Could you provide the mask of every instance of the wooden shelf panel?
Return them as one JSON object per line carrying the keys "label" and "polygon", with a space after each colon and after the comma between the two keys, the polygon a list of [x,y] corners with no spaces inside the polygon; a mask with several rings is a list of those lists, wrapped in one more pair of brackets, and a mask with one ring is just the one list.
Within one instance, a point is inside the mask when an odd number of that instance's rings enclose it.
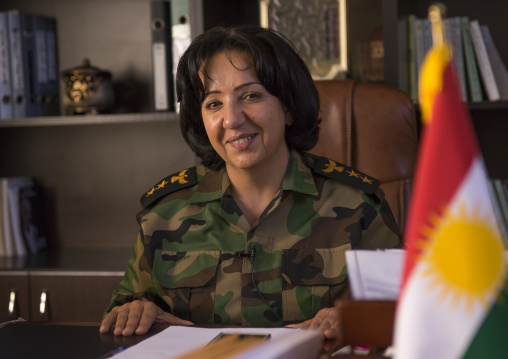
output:
{"label": "wooden shelf panel", "polygon": [[121,123],[153,122],[168,121],[179,121],[179,114],[172,112],[158,112],[156,113],[141,113],[119,114],[88,115],[80,116],[52,116],[44,117],[22,118],[10,120],[0,120],[0,127],[22,127],[45,126],[57,126],[80,125],[110,124]]}
{"label": "wooden shelf panel", "polygon": [[5,275],[13,275],[17,272],[22,275],[28,273],[27,271],[33,272],[37,275],[54,275],[58,273],[62,275],[79,275],[75,272],[82,272],[82,275],[87,274],[95,274],[106,273],[109,275],[118,275],[123,273],[127,267],[127,263],[132,253],[132,247],[127,248],[77,248],[57,249],[55,248],[35,254],[31,254],[24,256],[14,256],[10,257],[0,256],[0,276]]}

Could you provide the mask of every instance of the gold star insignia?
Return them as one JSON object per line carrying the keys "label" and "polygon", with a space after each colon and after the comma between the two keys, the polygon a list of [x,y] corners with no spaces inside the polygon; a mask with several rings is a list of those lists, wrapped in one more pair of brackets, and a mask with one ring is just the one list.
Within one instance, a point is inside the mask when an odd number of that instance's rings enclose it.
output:
{"label": "gold star insignia", "polygon": [[179,176],[173,176],[171,179],[171,183],[173,183],[176,181],[177,181],[181,184],[189,183],[188,182],[188,181],[184,179],[188,176],[187,175],[186,173],[188,169],[182,171],[177,175]]}
{"label": "gold star insignia", "polygon": [[153,188],[149,191],[147,193],[146,197],[147,197],[153,194],[155,190],[155,187]]}
{"label": "gold star insignia", "polygon": [[360,178],[360,174],[355,172],[356,171],[353,170],[349,171],[345,171],[348,172],[350,176],[352,176],[356,178]]}
{"label": "gold star insignia", "polygon": [[344,170],[344,167],[338,167],[336,162],[333,161],[329,159],[328,158],[329,164],[324,165],[327,167],[327,168],[322,171],[328,173],[335,171],[334,170],[341,172]]}
{"label": "gold star insignia", "polygon": [[168,182],[165,180],[164,180],[157,186],[157,190],[164,187],[165,185],[169,183],[170,182]]}
{"label": "gold star insignia", "polygon": [[361,178],[363,181],[364,182],[371,184],[372,184],[373,180],[368,178],[369,177],[363,176],[365,177]]}

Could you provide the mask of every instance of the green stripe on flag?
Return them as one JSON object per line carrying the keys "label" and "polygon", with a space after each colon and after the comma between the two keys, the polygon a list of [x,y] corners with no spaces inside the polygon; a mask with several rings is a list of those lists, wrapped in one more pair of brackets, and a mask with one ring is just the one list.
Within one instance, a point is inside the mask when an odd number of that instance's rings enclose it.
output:
{"label": "green stripe on flag", "polygon": [[507,335],[508,319],[508,295],[506,292],[502,291],[480,328],[470,345],[463,358],[465,359],[482,358],[504,358],[508,357],[508,339]]}

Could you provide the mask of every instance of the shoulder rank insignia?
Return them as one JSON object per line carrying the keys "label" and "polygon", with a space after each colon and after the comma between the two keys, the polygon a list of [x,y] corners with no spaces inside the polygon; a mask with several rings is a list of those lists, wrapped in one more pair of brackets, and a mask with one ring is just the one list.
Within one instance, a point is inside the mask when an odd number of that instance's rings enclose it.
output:
{"label": "shoulder rank insignia", "polygon": [[160,181],[153,187],[148,191],[144,193],[140,200],[142,206],[146,208],[159,199],[169,194],[185,188],[190,187],[196,184],[196,167],[193,167],[186,169],[169,176]]}
{"label": "shoulder rank insignia", "polygon": [[313,171],[323,176],[337,180],[358,188],[369,194],[373,194],[378,189],[380,182],[376,179],[345,165],[336,162],[330,159],[323,157],[318,157],[316,160]]}

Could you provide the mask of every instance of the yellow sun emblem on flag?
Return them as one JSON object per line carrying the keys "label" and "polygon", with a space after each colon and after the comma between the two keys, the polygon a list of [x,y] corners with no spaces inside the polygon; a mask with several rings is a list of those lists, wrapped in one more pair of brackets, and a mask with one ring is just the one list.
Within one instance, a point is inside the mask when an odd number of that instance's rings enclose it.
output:
{"label": "yellow sun emblem on flag", "polygon": [[445,211],[442,217],[436,216],[431,220],[434,228],[426,228],[424,235],[430,240],[422,242],[423,251],[421,259],[425,267],[422,274],[429,279],[428,284],[431,290],[436,290],[443,299],[451,299],[451,305],[465,304],[465,311],[471,312],[479,305],[483,308],[489,307],[492,302],[496,300],[505,283],[507,272],[503,241],[492,216],[468,210],[463,203],[455,213],[449,210]]}

